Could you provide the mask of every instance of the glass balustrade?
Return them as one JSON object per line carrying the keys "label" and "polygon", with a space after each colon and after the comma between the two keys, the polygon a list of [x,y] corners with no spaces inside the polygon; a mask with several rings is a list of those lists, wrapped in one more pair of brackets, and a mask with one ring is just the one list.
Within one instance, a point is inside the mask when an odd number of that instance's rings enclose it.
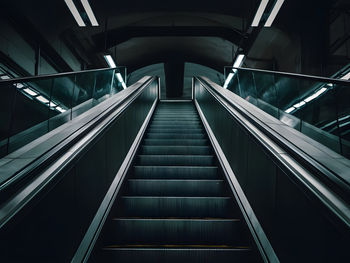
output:
{"label": "glass balustrade", "polygon": [[239,68],[225,67],[225,77],[227,84],[227,89],[233,92],[284,123],[342,155],[350,159],[350,82],[341,80],[301,75],[277,72]]}
{"label": "glass balustrade", "polygon": [[0,80],[0,158],[14,151],[65,123],[75,118],[113,95],[126,88],[126,67],[117,67],[119,68],[86,71],[16,79],[4,79]]}

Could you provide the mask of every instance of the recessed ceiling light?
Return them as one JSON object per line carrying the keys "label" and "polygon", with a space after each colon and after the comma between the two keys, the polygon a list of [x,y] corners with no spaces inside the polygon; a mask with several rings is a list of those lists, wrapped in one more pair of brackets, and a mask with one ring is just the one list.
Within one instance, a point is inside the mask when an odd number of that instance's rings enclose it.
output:
{"label": "recessed ceiling light", "polygon": [[234,63],[233,67],[237,68],[241,66],[245,57],[245,55],[243,54],[239,54],[237,57],[235,62]]}
{"label": "recessed ceiling light", "polygon": [[57,109],[56,110],[62,113],[66,111],[66,110],[62,108],[59,106],[55,108]]}
{"label": "recessed ceiling light", "polygon": [[295,107],[291,107],[286,110],[285,111],[286,113],[290,113],[296,109]]}
{"label": "recessed ceiling light", "polygon": [[255,16],[251,25],[253,27],[257,27],[259,24],[265,10],[269,0],[262,0],[257,11]]}
{"label": "recessed ceiling light", "polygon": [[85,10],[90,21],[93,27],[94,26],[99,26],[99,25],[94,14],[90,5],[88,1],[89,0],[81,0],[81,2]]}
{"label": "recessed ceiling light", "polygon": [[45,104],[49,103],[49,100],[44,97],[41,95],[40,95],[36,97],[36,99]]}
{"label": "recessed ceiling light", "polygon": [[350,72],[347,73],[347,74],[340,78],[343,80],[349,80],[350,78]]}
{"label": "recessed ceiling light", "polygon": [[271,27],[271,26],[277,15],[281,7],[284,2],[284,0],[277,0],[277,1],[274,6],[265,24],[265,27]]}
{"label": "recessed ceiling light", "polygon": [[85,27],[86,25],[83,20],[80,14],[79,13],[79,12],[74,3],[73,0],[65,0],[65,2],[67,5],[73,16],[77,23],[80,27]]}
{"label": "recessed ceiling light", "polygon": [[11,78],[7,75],[4,75],[0,77],[0,79],[5,80],[9,79]]}
{"label": "recessed ceiling light", "polygon": [[39,94],[34,91],[28,88],[25,89],[23,89],[23,91],[32,96],[36,96]]}
{"label": "recessed ceiling light", "polygon": [[105,55],[104,57],[106,61],[110,68],[116,68],[116,65],[111,55]]}

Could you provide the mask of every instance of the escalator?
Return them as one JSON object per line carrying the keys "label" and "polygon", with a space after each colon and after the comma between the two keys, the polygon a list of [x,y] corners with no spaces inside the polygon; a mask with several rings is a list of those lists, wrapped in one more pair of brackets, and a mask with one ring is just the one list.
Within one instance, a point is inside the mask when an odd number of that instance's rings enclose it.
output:
{"label": "escalator", "polygon": [[96,248],[93,258],[95,262],[141,262],[175,262],[260,262],[239,210],[230,192],[226,181],[221,172],[216,158],[193,102],[160,102],[156,109],[123,188],[106,223],[100,239],[101,246]]}
{"label": "escalator", "polygon": [[[124,90],[115,90],[113,86],[116,69],[7,81],[0,84],[11,92],[23,97],[26,88],[38,93],[30,100],[51,113],[43,121],[37,120],[31,128],[24,122],[19,132],[46,127],[43,133],[35,133],[26,146],[15,129],[6,128],[2,153],[6,156],[0,160],[0,262],[7,262],[222,262],[348,262],[347,245],[350,241],[350,186],[349,173],[350,161],[337,153],[346,153],[346,144],[342,138],[334,139],[316,129],[306,130],[307,122],[276,107],[272,101],[265,101],[250,89],[242,74],[238,88],[225,89],[204,77],[194,77],[193,82],[193,99],[189,101],[160,101],[159,78],[146,76]],[[339,151],[333,152],[322,139],[316,141],[310,134],[323,135],[332,146],[336,140]],[[6,104],[9,115],[14,115],[11,126],[21,120],[10,104]],[[65,99],[55,94],[60,83],[69,90]],[[74,94],[79,94],[74,103],[58,115],[58,109],[74,98]],[[50,92],[45,92],[39,82],[51,80]],[[304,99],[312,106],[316,101],[317,91]],[[79,81],[93,76],[93,89]],[[49,103],[43,103],[38,100],[45,94],[53,100]],[[330,90],[319,95],[322,99],[335,94]],[[336,80],[326,79],[324,83],[343,84]],[[304,80],[315,79],[309,76],[297,76]],[[79,84],[70,89],[65,83]],[[52,108],[51,102],[57,103],[57,107]],[[295,130],[284,122],[299,128]],[[56,128],[58,118],[62,124]],[[234,86],[238,78],[233,78]]]}

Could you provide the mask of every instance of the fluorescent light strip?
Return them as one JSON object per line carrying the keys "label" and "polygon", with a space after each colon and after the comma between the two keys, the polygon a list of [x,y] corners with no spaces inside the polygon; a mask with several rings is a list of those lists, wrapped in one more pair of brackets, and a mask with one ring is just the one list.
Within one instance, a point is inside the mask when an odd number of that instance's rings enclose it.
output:
{"label": "fluorescent light strip", "polygon": [[119,82],[123,83],[124,81],[122,77],[121,73],[118,73],[116,74],[119,81]]}
{"label": "fluorescent light strip", "polygon": [[49,107],[52,107],[53,108],[57,106],[57,104],[53,102],[50,102]]}
{"label": "fluorescent light strip", "polygon": [[94,26],[99,26],[99,25],[94,14],[90,5],[88,1],[89,0],[81,0],[81,2],[85,10],[90,21],[93,27]]}
{"label": "fluorescent light strip", "polygon": [[59,106],[55,108],[57,109],[56,110],[62,113],[66,111],[66,110],[62,108]]}
{"label": "fluorescent light strip", "polygon": [[79,13],[79,12],[76,7],[74,3],[73,4],[73,0],[65,0],[65,2],[67,5],[73,16],[77,23],[80,27],[85,27],[86,25],[83,20]]}
{"label": "fluorescent light strip", "polygon": [[228,85],[231,81],[234,75],[234,73],[229,73],[228,77],[227,78],[223,87],[226,89],[228,86]]}
{"label": "fluorescent light strip", "polygon": [[274,6],[265,24],[265,27],[271,27],[271,26],[277,15],[281,7],[284,2],[284,0],[277,0],[277,1]]}
{"label": "fluorescent light strip", "polygon": [[110,68],[115,68],[116,66],[116,65],[112,57],[110,56],[112,55],[105,55],[104,57],[106,61]]}
{"label": "fluorescent light strip", "polygon": [[[236,59],[233,65],[233,67],[235,67],[236,68],[241,66],[245,57],[245,55],[243,54],[239,54]],[[233,69],[232,71],[234,72],[229,73],[229,74],[224,84],[223,88],[227,89],[228,85],[232,79],[234,75],[237,71],[237,69]]]}
{"label": "fluorescent light strip", "polygon": [[24,87],[25,86],[21,83],[17,83],[16,86],[19,90],[20,89]]}
{"label": "fluorescent light strip", "polygon": [[11,78],[7,75],[4,75],[0,77],[2,80],[6,80]]}
{"label": "fluorescent light strip", "polygon": [[259,24],[265,10],[267,6],[268,2],[268,0],[262,0],[258,9],[251,25],[253,27],[257,27]]}
{"label": "fluorescent light strip", "polygon": [[48,104],[49,102],[50,101],[41,95],[39,96],[37,96],[36,99],[45,104]]}
{"label": "fluorescent light strip", "polygon": [[305,105],[307,103],[304,101],[299,101],[301,102],[294,104],[296,105],[292,105],[294,106],[292,107],[299,108]]}
{"label": "fluorescent light strip", "polygon": [[127,87],[125,83],[123,81],[122,84],[123,89],[126,89]]}
{"label": "fluorescent light strip", "polygon": [[245,57],[245,55],[243,54],[239,54],[236,59],[235,63],[234,63],[233,67],[237,67],[236,68],[241,66]]}
{"label": "fluorescent light strip", "polygon": [[31,96],[36,96],[39,94],[37,93],[32,90],[28,88],[24,89],[23,90],[23,91]]}
{"label": "fluorescent light strip", "polygon": [[340,78],[343,80],[349,80],[350,78],[350,72],[347,73],[347,74]]}
{"label": "fluorescent light strip", "polygon": [[296,109],[295,107],[290,107],[289,109],[285,110],[286,113],[290,113]]}
{"label": "fluorescent light strip", "polygon": [[318,97],[328,89],[326,88],[322,87],[324,88],[322,88],[312,95],[303,100],[306,102],[309,102],[313,100]]}

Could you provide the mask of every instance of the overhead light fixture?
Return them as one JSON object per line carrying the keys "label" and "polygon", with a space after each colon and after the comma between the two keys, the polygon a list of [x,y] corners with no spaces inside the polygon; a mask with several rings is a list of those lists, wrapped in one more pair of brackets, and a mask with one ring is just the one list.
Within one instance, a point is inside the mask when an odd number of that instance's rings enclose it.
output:
{"label": "overhead light fixture", "polygon": [[17,83],[16,86],[19,90],[20,89],[24,87],[25,86],[21,83]]}
{"label": "overhead light fixture", "polygon": [[277,0],[267,20],[265,24],[265,27],[271,27],[271,26],[277,15],[281,7],[284,2],[284,0]]}
{"label": "overhead light fixture", "polygon": [[243,54],[239,54],[236,59],[235,64],[234,62],[233,67],[237,68],[241,66],[245,57],[245,55]]}
{"label": "overhead light fixture", "polygon": [[285,111],[286,113],[290,113],[296,109],[295,107],[291,107],[286,110]]}
{"label": "overhead light fixture", "polygon": [[81,0],[81,2],[85,10],[90,21],[93,27],[94,26],[99,26],[99,25],[94,14],[90,5],[88,1],[89,0]]}
{"label": "overhead light fixture", "polygon": [[255,16],[251,25],[253,27],[257,27],[259,24],[265,10],[267,6],[269,0],[261,0],[261,2]]}
{"label": "overhead light fixture", "polygon": [[294,104],[296,105],[292,105],[294,106],[292,107],[299,108],[305,105],[307,103],[304,101],[299,101],[301,102]]}
{"label": "overhead light fixture", "polygon": [[122,77],[121,73],[118,73],[116,74],[119,81],[122,85],[122,86],[125,90],[127,87]]}
{"label": "overhead light fixture", "polygon": [[78,10],[73,1],[74,0],[65,0],[65,2],[67,5],[73,16],[77,23],[80,27],[85,27],[86,25],[81,16]]}
{"label": "overhead light fixture", "polygon": [[41,95],[40,95],[36,97],[36,99],[45,104],[48,104],[49,102],[50,101]]}
{"label": "overhead light fixture", "polygon": [[0,77],[0,79],[5,80],[9,79],[11,78],[7,75],[4,75]]}
{"label": "overhead light fixture", "polygon": [[340,78],[343,80],[349,80],[350,78],[350,72],[347,73],[347,74]]}
{"label": "overhead light fixture", "polygon": [[[245,57],[245,55],[243,54],[239,54],[236,59],[233,65],[234,68],[237,68],[241,66]],[[237,70],[238,69],[233,69],[231,73],[230,72],[225,82],[223,87],[226,89],[228,86]]]}
{"label": "overhead light fixture", "polygon": [[116,68],[116,65],[111,55],[104,55],[104,57],[106,61],[110,68]]}
{"label": "overhead light fixture", "polygon": [[28,88],[25,89],[23,89],[23,91],[31,96],[36,96],[39,94],[34,91]]}
{"label": "overhead light fixture", "polygon": [[309,102],[320,96],[322,94],[328,89],[326,88],[322,87],[324,88],[322,88],[312,95],[303,100],[306,102]]}
{"label": "overhead light fixture", "polygon": [[118,79],[121,83],[125,81],[123,79],[121,73],[118,73],[116,74]]}
{"label": "overhead light fixture", "polygon": [[51,101],[49,104],[49,107],[55,108],[57,105],[57,104]]}
{"label": "overhead light fixture", "polygon": [[62,113],[65,112],[67,111],[59,106],[55,108],[57,109],[56,110]]}

